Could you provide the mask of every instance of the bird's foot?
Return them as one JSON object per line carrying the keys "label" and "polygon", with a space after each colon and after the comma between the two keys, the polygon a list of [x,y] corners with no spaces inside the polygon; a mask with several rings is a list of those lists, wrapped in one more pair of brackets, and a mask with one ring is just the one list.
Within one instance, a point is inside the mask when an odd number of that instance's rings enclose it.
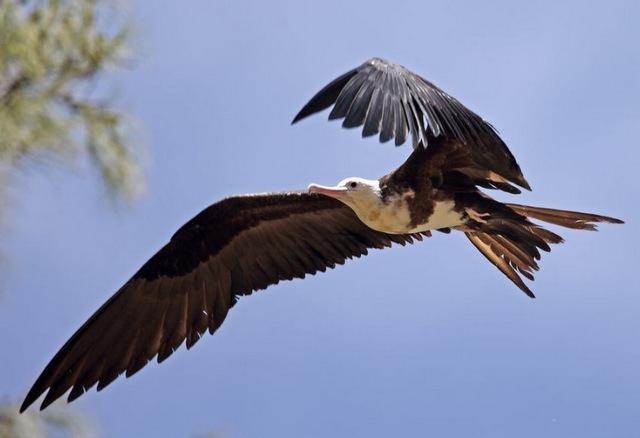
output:
{"label": "bird's foot", "polygon": [[471,208],[465,208],[465,212],[468,216],[468,217],[477,222],[482,223],[487,223],[487,218],[491,217],[490,216],[490,213],[480,213],[475,210]]}

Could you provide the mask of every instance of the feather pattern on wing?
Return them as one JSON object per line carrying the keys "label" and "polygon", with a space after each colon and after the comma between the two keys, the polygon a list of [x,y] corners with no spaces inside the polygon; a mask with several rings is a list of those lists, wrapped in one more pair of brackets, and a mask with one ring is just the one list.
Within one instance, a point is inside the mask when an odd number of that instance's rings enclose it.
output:
{"label": "feather pattern on wing", "polygon": [[74,400],[95,385],[100,391],[124,372],[128,378],[157,356],[158,363],[165,360],[186,340],[187,349],[192,347],[207,330],[214,334],[238,298],[282,281],[299,278],[343,264],[347,259],[366,255],[369,249],[387,247],[394,243],[406,245],[422,235],[393,235],[374,231],[362,223],[349,207],[331,198],[301,193],[284,193],[231,197],[208,207],[178,230],[167,245],[160,250],[72,336],[50,362],[35,383],[21,407],[22,412],[47,390],[42,409],[71,389],[69,401]]}
{"label": "feather pattern on wing", "polygon": [[344,128],[363,127],[362,135],[366,137],[378,134],[381,143],[395,138],[395,144],[400,145],[411,135],[414,148],[430,146],[433,139],[443,137],[461,142],[468,150],[474,161],[483,168],[497,173],[508,180],[525,188],[529,187],[514,157],[492,126],[453,97],[432,83],[402,66],[379,58],[373,58],[358,67],[342,75],[327,85],[312,98],[294,118],[293,123],[335,104],[329,115],[329,120],[342,119]]}

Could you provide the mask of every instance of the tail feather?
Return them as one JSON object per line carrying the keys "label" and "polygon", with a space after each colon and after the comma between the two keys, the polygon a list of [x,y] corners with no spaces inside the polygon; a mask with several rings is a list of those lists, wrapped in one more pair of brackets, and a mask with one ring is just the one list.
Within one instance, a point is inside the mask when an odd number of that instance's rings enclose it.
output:
{"label": "tail feather", "polygon": [[535,296],[531,290],[525,285],[522,279],[512,267],[505,257],[496,250],[496,248],[491,246],[491,239],[488,234],[471,232],[464,233],[474,246],[494,265],[526,294],[531,298],[535,298]]}
{"label": "tail feather", "polygon": [[519,242],[528,243],[546,252],[550,252],[550,248],[546,240],[539,233],[534,231],[536,227],[525,220],[521,221],[517,221],[508,219],[491,218],[486,223],[481,226],[482,231],[489,234],[496,234],[504,236],[517,243]]}
{"label": "tail feather", "polygon": [[530,218],[573,229],[597,230],[595,223],[602,222],[620,224],[625,222],[615,218],[587,213],[537,207],[515,204],[502,204],[520,215],[515,217],[511,214],[507,214],[501,209],[493,209],[492,216],[483,223],[474,221],[468,226],[463,228],[466,236],[479,251],[520,289],[531,298],[535,297],[532,291],[526,286],[521,276],[533,281],[534,277],[533,273],[539,269],[537,260],[540,260],[540,250],[548,252],[550,248],[549,244],[558,244],[563,242],[562,237],[528,220]]}
{"label": "tail feather", "polygon": [[563,243],[564,239],[559,235],[537,225],[534,224],[527,227],[529,231],[535,234],[540,238],[544,240],[546,243],[555,244]]}
{"label": "tail feather", "polygon": [[493,248],[495,252],[499,252],[503,254],[503,258],[508,261],[509,265],[530,280],[534,281],[533,272],[534,269],[527,259],[521,257],[521,255],[518,251],[514,251],[510,248],[508,248],[509,240],[499,240],[500,236],[484,236],[481,236],[481,240],[485,241],[489,246]]}
{"label": "tail feather", "polygon": [[530,271],[535,271],[540,270],[536,260],[539,259],[539,252],[532,253],[528,248],[519,246],[503,236],[498,235],[494,237],[498,243],[500,243],[508,253],[514,256],[509,258],[516,258],[520,263],[517,265],[523,269],[527,269]]}
{"label": "tail feather", "polygon": [[595,223],[600,222],[619,224],[625,223],[622,220],[611,217],[588,213],[537,207],[515,204],[504,204],[512,209],[522,215],[565,227],[575,229],[597,230]]}

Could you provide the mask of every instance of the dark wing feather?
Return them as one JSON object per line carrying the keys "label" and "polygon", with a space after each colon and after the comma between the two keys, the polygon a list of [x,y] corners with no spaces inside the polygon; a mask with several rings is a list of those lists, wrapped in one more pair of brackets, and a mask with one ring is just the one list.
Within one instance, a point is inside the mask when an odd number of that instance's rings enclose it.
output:
{"label": "dark wing feather", "polygon": [[294,118],[293,123],[335,104],[328,119],[344,118],[343,126],[349,128],[363,126],[363,137],[379,134],[381,143],[395,138],[396,146],[404,143],[408,133],[412,137],[414,148],[420,145],[429,146],[433,139],[443,137],[461,142],[477,164],[500,175],[508,180],[525,188],[529,187],[514,157],[491,125],[451,96],[430,82],[402,66],[378,58],[374,58],[336,79],[315,95]]}
{"label": "dark wing feather", "polygon": [[432,139],[426,149],[421,147],[416,148],[402,165],[384,178],[397,184],[409,183],[414,187],[430,187],[444,190],[448,192],[477,192],[477,186],[492,189],[497,189],[514,194],[520,193],[519,189],[513,185],[511,180],[477,162],[474,158],[470,148],[458,140],[439,137]]}
{"label": "dark wing feather", "polygon": [[99,391],[123,373],[130,377],[156,356],[159,362],[165,359],[186,340],[187,349],[194,345],[207,329],[212,333],[219,327],[240,295],[245,295],[283,280],[299,278],[343,264],[347,259],[367,254],[368,249],[389,247],[391,243],[408,244],[421,235],[389,235],[375,231],[365,226],[348,207],[333,199],[317,195],[289,193],[228,198],[209,207],[192,219],[74,334],[49,363],[28,394],[22,406],[22,412],[47,390],[41,410],[71,389],[69,401],[74,400],[96,384]]}
{"label": "dark wing feather", "polygon": [[561,236],[529,220],[531,218],[573,229],[595,230],[598,222],[619,224],[624,222],[618,219],[594,214],[513,204],[502,204],[486,198],[478,198],[481,202],[471,206],[478,212],[491,211],[491,216],[482,223],[472,222],[465,227],[465,235],[483,255],[524,292],[533,298],[533,293],[524,283],[521,276],[534,281],[534,272],[540,269],[537,262],[541,257],[540,251],[549,252],[551,244],[561,244],[563,240]]}
{"label": "dark wing feather", "polygon": [[317,94],[317,98],[312,99],[308,104],[304,106],[294,119],[292,123],[295,123],[299,120],[312,114],[323,110],[334,104],[346,85],[353,76],[357,74],[357,69],[353,69],[337,78],[325,87]]}
{"label": "dark wing feather", "polygon": [[520,270],[518,263],[520,260],[515,257],[509,258],[511,254],[498,244],[493,236],[487,234],[466,232],[465,235],[479,251],[520,289],[531,298],[535,298],[534,294],[524,283],[516,271],[516,269],[525,274],[529,279],[534,280],[529,271],[535,268],[529,266],[525,269]]}

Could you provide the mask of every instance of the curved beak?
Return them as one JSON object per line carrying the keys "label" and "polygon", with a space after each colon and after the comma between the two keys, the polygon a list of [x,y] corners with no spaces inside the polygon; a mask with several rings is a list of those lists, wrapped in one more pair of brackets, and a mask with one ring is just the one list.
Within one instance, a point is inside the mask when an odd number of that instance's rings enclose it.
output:
{"label": "curved beak", "polygon": [[338,199],[342,197],[347,191],[347,187],[333,187],[325,186],[314,184],[310,184],[308,187],[308,193],[316,193]]}

